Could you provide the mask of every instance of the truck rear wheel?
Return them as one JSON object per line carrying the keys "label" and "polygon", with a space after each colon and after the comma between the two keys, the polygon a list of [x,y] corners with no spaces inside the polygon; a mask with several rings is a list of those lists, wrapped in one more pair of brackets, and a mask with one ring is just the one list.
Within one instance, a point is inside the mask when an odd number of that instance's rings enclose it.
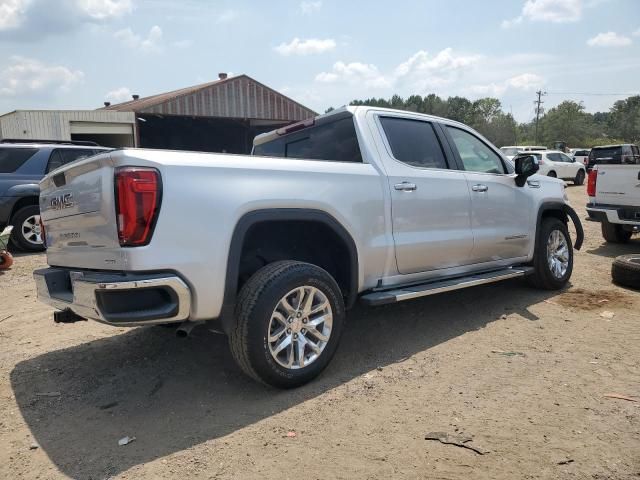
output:
{"label": "truck rear wheel", "polygon": [[534,256],[534,273],[528,277],[531,284],[537,288],[548,290],[557,290],[563,288],[571,277],[573,266],[573,249],[566,224],[555,217],[547,217],[542,220],[537,238]]}
{"label": "truck rear wheel", "polygon": [[329,362],[336,351],[344,323],[345,309],[341,292],[335,280],[324,270],[312,264],[292,261],[279,261],[265,266],[255,273],[242,288],[238,297],[234,325],[229,334],[230,349],[235,359],[244,372],[251,377],[266,384],[280,388],[293,388],[303,385],[319,375]]}
{"label": "truck rear wheel", "polygon": [[627,243],[631,239],[632,233],[631,231],[627,231],[623,229],[622,225],[609,223],[608,221],[602,221],[601,225],[602,235],[605,240],[610,243]]}

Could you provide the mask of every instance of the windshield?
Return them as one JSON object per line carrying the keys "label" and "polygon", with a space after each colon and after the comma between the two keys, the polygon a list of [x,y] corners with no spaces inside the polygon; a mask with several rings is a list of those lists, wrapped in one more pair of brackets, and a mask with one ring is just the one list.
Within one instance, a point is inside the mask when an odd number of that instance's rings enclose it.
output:
{"label": "windshield", "polygon": [[17,170],[30,158],[39,150],[35,148],[0,148],[0,173],[13,173]]}

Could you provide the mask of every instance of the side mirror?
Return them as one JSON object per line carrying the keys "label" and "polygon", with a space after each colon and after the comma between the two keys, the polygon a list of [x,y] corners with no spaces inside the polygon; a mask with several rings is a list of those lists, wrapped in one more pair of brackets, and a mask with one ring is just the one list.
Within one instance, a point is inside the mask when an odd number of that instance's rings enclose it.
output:
{"label": "side mirror", "polygon": [[539,171],[539,165],[537,157],[533,155],[527,154],[521,154],[514,159],[515,164],[516,180],[516,184],[520,187],[524,186],[526,179],[534,174]]}

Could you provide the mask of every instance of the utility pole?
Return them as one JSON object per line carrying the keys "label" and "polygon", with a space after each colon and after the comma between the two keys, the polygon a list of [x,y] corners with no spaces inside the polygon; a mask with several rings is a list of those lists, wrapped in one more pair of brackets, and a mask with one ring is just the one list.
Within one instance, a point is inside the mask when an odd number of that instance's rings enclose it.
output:
{"label": "utility pole", "polygon": [[540,90],[536,92],[537,96],[537,100],[533,102],[536,104],[536,111],[535,134],[535,143],[538,144],[538,132],[539,118],[542,111],[541,103],[545,103],[540,99],[547,93]]}

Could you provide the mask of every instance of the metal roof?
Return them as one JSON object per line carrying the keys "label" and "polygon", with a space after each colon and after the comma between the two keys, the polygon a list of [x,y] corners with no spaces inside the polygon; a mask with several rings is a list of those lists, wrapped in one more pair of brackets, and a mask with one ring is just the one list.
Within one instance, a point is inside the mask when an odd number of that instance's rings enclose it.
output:
{"label": "metal roof", "polygon": [[246,75],[239,75],[173,91],[158,94],[106,107],[99,109],[113,111],[171,115],[260,119],[296,121],[316,116],[317,113],[284,95],[266,86]]}

